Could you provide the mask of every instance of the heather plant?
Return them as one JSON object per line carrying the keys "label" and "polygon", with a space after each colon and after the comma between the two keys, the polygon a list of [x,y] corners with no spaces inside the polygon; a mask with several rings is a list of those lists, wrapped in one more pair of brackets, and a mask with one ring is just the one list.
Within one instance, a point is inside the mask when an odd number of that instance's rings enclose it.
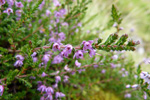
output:
{"label": "heather plant", "polygon": [[[87,100],[91,98],[87,95],[95,86],[107,91],[108,90],[114,91],[116,94],[120,95],[120,98],[133,100],[141,98],[149,91],[144,89],[149,85],[146,83],[142,83],[140,80],[140,66],[137,72],[135,72],[134,63],[132,59],[128,59],[124,54],[125,51],[134,51],[136,46],[140,42],[129,39],[127,34],[120,35],[122,28],[120,27],[122,20],[121,15],[113,4],[111,13],[112,20],[109,21],[107,28],[113,27],[117,29],[115,32],[108,36],[109,37],[105,40],[97,36],[99,35],[97,28],[95,31],[96,35],[89,35],[91,34],[83,35],[84,23],[81,22],[85,16],[88,4],[92,1],[90,0],[37,0],[0,0],[0,66],[0,98],[3,100],[47,100],[61,100],[59,99],[67,100],[76,99]],[[132,87],[131,92],[128,88]],[[140,87],[141,91],[137,91]],[[137,85],[140,83],[142,85]]]}

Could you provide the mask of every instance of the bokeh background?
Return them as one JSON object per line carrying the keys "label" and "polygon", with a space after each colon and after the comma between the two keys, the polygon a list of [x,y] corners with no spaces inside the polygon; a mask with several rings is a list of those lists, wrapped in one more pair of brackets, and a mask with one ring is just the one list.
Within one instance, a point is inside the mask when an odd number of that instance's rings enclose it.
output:
{"label": "bokeh background", "polygon": [[[84,34],[83,32],[84,36],[86,33],[87,35],[92,34],[92,31],[96,29],[99,30],[99,34],[100,33],[98,37],[107,38],[107,36],[115,31],[115,28],[113,27],[106,29],[108,23],[111,18],[111,9],[113,3],[116,7],[117,7],[118,11],[122,13],[122,16],[123,20],[121,26],[124,29],[118,34],[123,34],[127,33],[131,39],[140,41],[140,45],[137,48],[135,52],[126,52],[126,56],[128,56],[128,59],[132,59],[133,58],[135,62],[135,66],[145,59],[149,58],[150,56],[150,0],[92,0],[94,1],[90,4],[85,18],[83,21],[84,25],[84,29],[87,30]],[[120,100],[113,92],[109,91],[105,92],[100,90],[98,87],[93,87],[94,90],[90,90],[90,93],[88,93],[88,96],[90,96],[90,99],[93,100]],[[145,63],[142,67],[142,70],[150,72],[150,66],[146,64]],[[93,32],[93,34],[97,34],[95,33]],[[91,20],[93,21],[88,21]]]}
{"label": "bokeh background", "polygon": [[[118,11],[122,13],[122,16],[123,20],[121,26],[123,29],[120,33],[120,34],[124,34],[127,33],[130,37],[130,39],[137,40],[141,41],[140,42],[140,44],[137,48],[136,52],[128,52],[129,55],[135,59],[133,60],[137,62],[137,63],[141,61],[145,58],[148,58],[150,54],[150,13],[150,0],[93,0],[93,1],[89,6],[89,10],[88,8],[87,14],[84,20],[84,28],[87,29],[87,35],[90,28],[92,30],[96,27],[100,30],[100,34],[99,37],[106,38],[107,38],[107,36],[115,31],[115,29],[116,28],[112,27],[108,29],[104,29],[111,18],[111,10],[112,4],[115,4],[116,8],[117,6]],[[148,67],[145,65],[143,68],[143,70],[147,70]],[[89,24],[88,21],[90,19],[92,19],[92,22],[91,20]],[[149,71],[150,73],[150,70]]]}

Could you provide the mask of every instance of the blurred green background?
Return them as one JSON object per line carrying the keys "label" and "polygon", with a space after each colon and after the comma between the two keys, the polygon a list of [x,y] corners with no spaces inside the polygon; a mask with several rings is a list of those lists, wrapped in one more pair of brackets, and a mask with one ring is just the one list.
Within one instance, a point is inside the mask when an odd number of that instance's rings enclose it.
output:
{"label": "blurred green background", "polygon": [[[127,52],[125,53],[128,58],[133,58],[135,62],[135,66],[141,62],[144,58],[148,58],[150,54],[150,30],[150,0],[91,0],[94,1],[90,4],[85,18],[83,21],[84,25],[84,29],[88,31],[84,33],[87,34],[88,34],[88,32],[92,30],[93,30],[96,26],[99,31],[99,37],[106,39],[109,34],[114,33],[116,29],[113,27],[112,27],[109,29],[106,28],[108,23],[111,18],[111,10],[112,4],[115,4],[116,8],[117,6],[118,11],[122,13],[122,17],[123,19],[122,23],[120,27],[121,27],[125,28],[119,32],[120,35],[127,33],[131,39],[140,41],[140,44],[135,52]],[[113,94],[115,93],[109,92],[104,92],[101,90],[100,89],[98,93],[97,91],[90,93],[92,95],[87,95],[90,96],[90,100],[120,100]],[[142,70],[150,72],[150,66],[146,64],[145,63],[142,67]],[[93,21],[88,21],[91,20]]]}
{"label": "blurred green background", "polygon": [[[109,29],[103,29],[108,26],[107,25],[109,21],[111,18],[111,10],[112,4],[115,4],[116,8],[117,6],[118,11],[122,13],[122,17],[123,19],[122,23],[120,27],[121,27],[125,28],[119,33],[121,35],[126,33],[129,35],[130,39],[137,40],[141,41],[140,42],[140,44],[135,52],[127,52],[127,53],[129,57],[133,57],[134,60],[137,64],[142,61],[145,57],[149,57],[150,53],[150,30],[150,0],[93,0],[93,1],[89,6],[89,10],[88,8],[87,14],[84,20],[85,25],[84,28],[88,31],[90,28],[91,30],[96,27],[101,30],[100,31],[99,37],[105,38],[106,39],[108,35],[116,31],[115,30],[114,26]],[[142,68],[142,69],[147,71],[150,68],[146,65],[145,64]],[[88,23],[88,21],[89,19],[91,19],[93,20]],[[149,71],[150,73],[150,70]]]}

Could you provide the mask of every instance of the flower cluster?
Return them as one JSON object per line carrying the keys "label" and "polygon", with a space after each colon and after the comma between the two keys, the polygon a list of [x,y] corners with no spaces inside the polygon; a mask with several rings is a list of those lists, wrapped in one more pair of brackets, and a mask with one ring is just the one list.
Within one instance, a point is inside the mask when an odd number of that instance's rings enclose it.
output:
{"label": "flower cluster", "polygon": [[4,86],[2,85],[0,85],[0,96],[2,96],[4,91]]}
{"label": "flower cluster", "polygon": [[150,89],[150,74],[147,72],[142,71],[140,74],[140,78],[144,80],[144,84],[145,83],[149,84],[147,88]]}
{"label": "flower cluster", "polygon": [[[23,10],[22,12],[22,8],[25,6],[21,3],[23,2],[19,2],[12,0],[7,0],[7,2],[9,6],[6,10],[3,11],[3,13],[7,13],[9,15],[14,12],[12,8],[12,7],[15,3],[16,8],[17,8],[19,9],[15,11],[15,12],[17,16],[16,20],[19,20],[21,17]],[[5,0],[1,0],[0,5],[4,5],[6,3]]]}
{"label": "flower cluster", "polygon": [[14,64],[15,67],[22,67],[24,59],[25,58],[21,55],[17,55],[15,56],[17,60]]}
{"label": "flower cluster", "polygon": [[[55,90],[53,90],[58,88],[58,82],[62,81],[61,80],[61,77],[60,76],[56,76],[55,78],[55,82],[57,82],[51,87],[47,87],[44,85],[43,85],[41,81],[38,81],[38,86],[37,90],[41,92],[43,95],[41,98],[41,100],[45,100],[45,99],[49,100],[53,100],[53,98],[58,99],[63,98],[61,97],[65,97],[65,94],[61,92],[55,92]],[[69,77],[68,76],[64,76],[64,82],[67,82]]]}

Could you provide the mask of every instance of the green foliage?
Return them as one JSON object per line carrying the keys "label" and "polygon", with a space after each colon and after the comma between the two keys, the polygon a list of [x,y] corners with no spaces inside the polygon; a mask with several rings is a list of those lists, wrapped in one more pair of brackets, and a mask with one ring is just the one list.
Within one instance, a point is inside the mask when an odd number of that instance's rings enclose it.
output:
{"label": "green foliage", "polygon": [[[74,58],[75,53],[79,50],[82,50],[84,46],[82,43],[83,40],[89,40],[97,38],[98,34],[90,34],[86,35],[82,34],[84,29],[84,25],[94,18],[96,15],[92,16],[89,20],[81,25],[82,20],[86,17],[86,11],[88,8],[88,4],[93,0],[79,0],[75,1],[71,0],[62,0],[60,6],[53,7],[52,0],[45,0],[45,4],[41,11],[39,8],[43,1],[44,0],[34,0],[30,3],[24,1],[23,3],[24,7],[22,8],[23,12],[19,20],[16,19],[18,16],[14,13],[9,14],[3,13],[0,16],[0,35],[1,33],[0,42],[0,66],[2,66],[0,70],[0,79],[1,77],[0,85],[4,86],[5,88],[4,92],[0,99],[13,100],[25,100],[23,99],[32,100],[36,100],[40,98],[46,91],[40,93],[37,89],[40,86],[37,82],[41,81],[44,86],[48,87],[52,87],[56,82],[55,76],[61,76],[61,82],[57,83],[58,87],[53,95],[54,98],[56,91],[65,93],[66,97],[61,98],[64,100],[71,100],[81,96],[81,99],[90,99],[86,96],[88,89],[93,88],[92,85],[97,86],[106,91],[108,90],[113,91],[118,95],[126,90],[125,85],[134,83],[136,79],[132,77],[135,75],[134,70],[134,62],[133,62],[127,58],[123,57],[122,58],[123,54],[110,52],[110,51],[135,50],[135,46],[139,43],[131,41],[127,41],[128,37],[126,34],[120,37],[118,34],[119,30],[119,26],[117,26],[117,32],[112,33],[103,43],[103,39],[99,38],[95,44],[95,42],[91,45],[94,47],[90,50],[97,50],[97,53],[92,55],[93,57],[89,58],[90,48],[88,53],[84,53],[84,59],[78,59]],[[74,47],[72,51],[68,56],[63,58],[63,60],[59,64],[55,64],[54,60],[56,56],[60,55],[64,49],[67,44],[71,44]],[[61,33],[61,32],[65,33],[66,38],[60,46],[60,49],[55,52],[52,49],[54,45],[51,41],[54,37],[56,41],[61,36],[57,35]],[[120,25],[122,20],[121,18],[121,14],[117,11],[115,6],[113,4],[112,9],[112,13],[113,23],[116,22]],[[59,14],[55,14],[62,9],[67,9],[65,14],[61,19]],[[124,77],[121,75],[125,74],[124,71],[120,73],[120,71],[123,68],[130,73]],[[1,13],[7,8],[8,4],[6,4],[1,7]],[[79,67],[75,64],[76,60],[80,61],[82,66]],[[64,80],[65,75],[69,76],[69,81],[65,83]],[[14,4],[13,9],[15,13],[19,9]],[[51,12],[49,16],[45,15],[45,11],[49,10]],[[20,55],[24,57],[24,60],[15,56]],[[63,66],[70,68],[71,70],[67,71]],[[16,61],[19,61],[18,66],[14,64]],[[115,53],[119,58],[113,58]],[[66,22],[69,25],[61,25]],[[42,59],[46,56],[46,61]],[[61,59],[59,58],[55,61],[59,61]],[[36,56],[32,54],[36,52]],[[123,98],[122,94],[119,98]],[[142,96],[140,94],[137,98]],[[83,69],[82,73],[79,72]],[[37,61],[33,61],[36,59],[37,57]],[[101,72],[105,70],[107,72]],[[43,73],[47,73],[44,76]],[[143,87],[144,89],[147,85]],[[97,91],[97,88],[94,87]]]}
{"label": "green foliage", "polygon": [[32,84],[26,80],[22,78],[18,78],[17,76],[17,78],[19,81],[20,82],[26,86],[26,87],[31,88],[32,86]]}
{"label": "green foliage", "polygon": [[112,7],[112,12],[111,10],[112,14],[113,15],[111,15],[114,22],[117,22],[117,24],[121,24],[122,20],[121,17],[121,13],[118,13],[118,12],[115,6],[113,4]]}

